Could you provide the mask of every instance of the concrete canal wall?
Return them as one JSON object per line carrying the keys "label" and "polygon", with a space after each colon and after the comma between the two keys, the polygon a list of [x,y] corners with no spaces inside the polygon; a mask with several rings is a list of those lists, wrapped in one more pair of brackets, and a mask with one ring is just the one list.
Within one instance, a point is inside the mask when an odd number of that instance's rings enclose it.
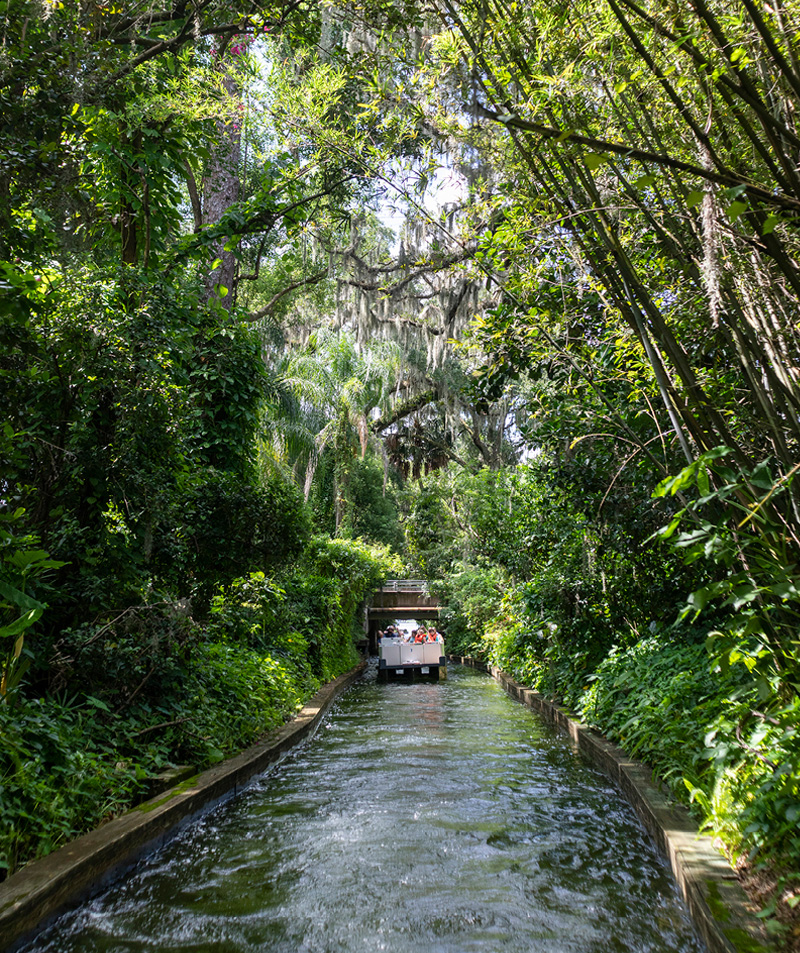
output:
{"label": "concrete canal wall", "polygon": [[[291,722],[270,733],[262,741],[233,758],[185,780],[125,814],[26,867],[0,885],[0,953],[12,949],[61,912],[93,894],[135,864],[138,858],[162,845],[185,824],[243,790],[249,782],[313,732],[336,697],[362,674],[364,664],[325,686]],[[712,953],[764,953],[772,949],[742,890],[724,858],[698,832],[686,809],[673,803],[653,781],[649,769],[536,692],[521,686],[500,670],[468,658],[450,656],[452,660],[489,672],[512,696],[570,735],[577,749],[615,781],[669,861],[697,929]]]}
{"label": "concrete canal wall", "polygon": [[0,951],[9,951],[61,912],[93,894],[136,863],[138,858],[162,845],[185,824],[243,790],[254,777],[276,762],[315,729],[336,697],[361,675],[367,664],[363,663],[326,685],[309,701],[292,721],[271,732],[263,739],[237,756],[189,778],[116,819],[66,845],[52,854],[31,863],[0,885]]}
{"label": "concrete canal wall", "polygon": [[449,656],[450,660],[485,671],[494,677],[512,697],[534,710],[548,722],[569,734],[576,748],[614,781],[631,804],[650,835],[667,858],[689,909],[696,928],[711,953],[764,953],[773,949],[766,936],[762,923],[755,918],[752,906],[727,862],[713,846],[709,838],[699,835],[697,827],[686,809],[672,801],[653,781],[651,769],[626,755],[623,750],[572,717],[571,713],[549,701],[542,695],[519,684],[499,669],[466,657]]}

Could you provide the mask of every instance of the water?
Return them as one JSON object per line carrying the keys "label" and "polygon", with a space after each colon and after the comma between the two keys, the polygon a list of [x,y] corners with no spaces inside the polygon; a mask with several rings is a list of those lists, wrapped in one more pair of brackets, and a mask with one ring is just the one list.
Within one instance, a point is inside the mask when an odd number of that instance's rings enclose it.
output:
{"label": "water", "polygon": [[567,743],[485,675],[451,665],[449,682],[377,685],[372,674],[343,695],[315,737],[251,786],[245,794],[193,824],[106,893],[59,920],[26,951],[142,953],[374,953],[497,953],[702,953],[670,874],[618,792],[601,774],[586,766]]}

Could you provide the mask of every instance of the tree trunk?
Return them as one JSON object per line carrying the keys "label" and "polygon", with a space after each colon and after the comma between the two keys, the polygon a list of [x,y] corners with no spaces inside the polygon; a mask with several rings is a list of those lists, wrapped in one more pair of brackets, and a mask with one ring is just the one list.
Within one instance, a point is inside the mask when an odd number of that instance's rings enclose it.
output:
{"label": "tree trunk", "polygon": [[[238,115],[234,122],[224,115],[217,121],[218,143],[210,159],[204,181],[203,208],[203,226],[216,226],[223,218],[228,209],[239,200],[240,194],[239,168],[241,151],[241,121]],[[237,262],[233,250],[224,250],[229,237],[223,235],[212,244],[213,258],[221,262],[217,268],[210,272],[206,280],[205,293],[206,302],[215,297],[229,310],[233,301]],[[223,78],[224,89],[231,102],[240,102],[238,83],[229,72]]]}

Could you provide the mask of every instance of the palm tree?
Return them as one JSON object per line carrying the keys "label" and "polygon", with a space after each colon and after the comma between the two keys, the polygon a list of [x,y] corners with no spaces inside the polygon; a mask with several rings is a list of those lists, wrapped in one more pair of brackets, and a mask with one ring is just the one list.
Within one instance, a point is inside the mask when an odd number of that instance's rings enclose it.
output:
{"label": "palm tree", "polygon": [[347,330],[319,329],[310,336],[305,347],[289,354],[280,366],[270,413],[264,428],[264,452],[275,464],[290,470],[308,498],[321,463],[333,473],[335,531],[338,536],[348,536],[352,527],[352,503],[349,492],[352,463],[359,451],[363,458],[369,447],[380,443],[370,429],[370,420],[391,404],[402,361],[401,348],[393,342],[375,341],[364,347],[358,347],[353,333]]}

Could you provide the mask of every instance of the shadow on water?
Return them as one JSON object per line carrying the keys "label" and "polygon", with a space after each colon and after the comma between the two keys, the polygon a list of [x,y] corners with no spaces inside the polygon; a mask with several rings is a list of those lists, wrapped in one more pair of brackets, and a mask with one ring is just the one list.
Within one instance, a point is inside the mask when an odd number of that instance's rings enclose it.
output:
{"label": "shadow on water", "polygon": [[508,697],[493,680],[468,668],[451,667],[448,682],[377,685],[373,672],[341,698],[315,737],[251,786],[243,796],[206,816],[141,864],[127,879],[53,925],[25,951],[145,953],[350,953],[354,951],[449,953],[616,953],[700,953],[704,948],[694,935],[671,876],[617,790],[600,774],[584,764],[565,740]]}

